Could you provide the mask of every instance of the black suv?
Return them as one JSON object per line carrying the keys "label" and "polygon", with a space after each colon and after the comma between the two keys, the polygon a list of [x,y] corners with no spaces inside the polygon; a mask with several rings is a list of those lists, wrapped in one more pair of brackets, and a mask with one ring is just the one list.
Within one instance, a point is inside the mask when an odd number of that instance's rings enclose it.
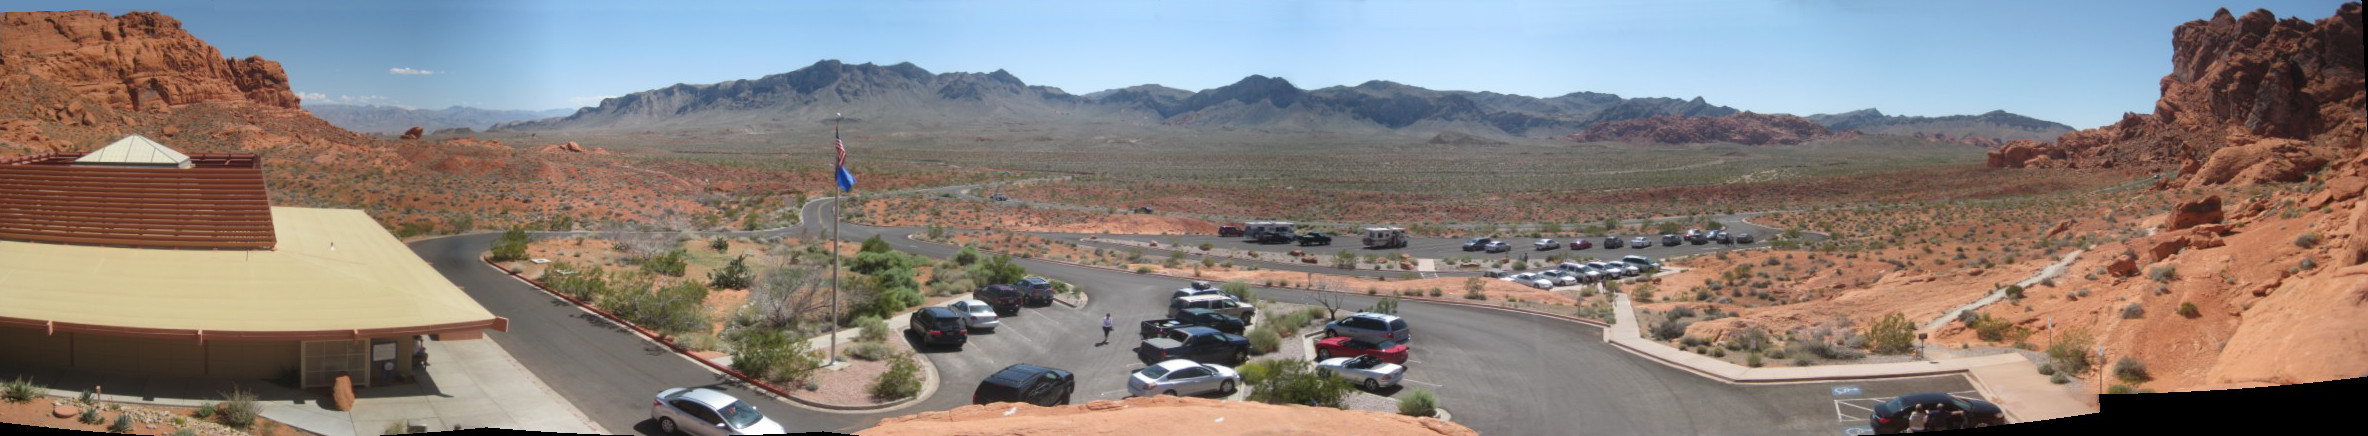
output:
{"label": "black suv", "polygon": [[1016,314],[1019,310],[1029,299],[1027,292],[1013,286],[1005,285],[988,285],[974,292],[973,298],[987,302],[1000,315],[1007,315]]}
{"label": "black suv", "polygon": [[1662,245],[1667,246],[1676,246],[1684,243],[1682,237],[1676,234],[1663,234],[1661,237]]}
{"label": "black suv", "polygon": [[1493,239],[1482,237],[1484,238],[1472,238],[1462,245],[1462,251],[1483,251]]}
{"label": "black suv", "polygon": [[1025,291],[1027,304],[1048,305],[1054,300],[1054,288],[1047,278],[1030,276],[1024,278],[1013,286]]}
{"label": "black suv", "polygon": [[920,309],[911,315],[907,332],[917,336],[921,343],[932,345],[950,345],[958,348],[966,344],[968,332],[963,316],[950,308],[934,306]]}
{"label": "black suv", "polygon": [[1920,412],[1928,416],[1924,420],[1924,431],[1973,428],[2006,425],[2007,421],[2001,409],[1994,404],[1984,401],[1959,398],[1947,394],[1927,392],[1904,395],[1877,405],[1870,410],[1868,424],[1875,434],[1895,434],[1907,432],[1911,426],[1911,415]]}
{"label": "black suv", "polygon": [[1066,370],[1023,364],[1013,364],[981,381],[973,395],[973,404],[986,404],[998,402],[1019,402],[1048,407],[1069,404],[1075,381],[1074,374]]}
{"label": "black suv", "polygon": [[1601,244],[1606,248],[1624,248],[1625,244],[1624,240],[1617,236],[1610,236],[1605,238],[1604,242]]}

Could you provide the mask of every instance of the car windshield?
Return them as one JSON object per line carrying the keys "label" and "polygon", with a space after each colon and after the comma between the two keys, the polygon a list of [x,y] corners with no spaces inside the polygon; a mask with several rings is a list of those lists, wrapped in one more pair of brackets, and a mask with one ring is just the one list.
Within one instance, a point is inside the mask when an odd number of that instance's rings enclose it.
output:
{"label": "car windshield", "polygon": [[764,419],[760,412],[752,406],[740,401],[736,401],[718,411],[733,428],[746,428]]}
{"label": "car windshield", "polygon": [[1153,365],[1145,368],[1141,371],[1139,373],[1152,380],[1159,380],[1171,371],[1166,367]]}

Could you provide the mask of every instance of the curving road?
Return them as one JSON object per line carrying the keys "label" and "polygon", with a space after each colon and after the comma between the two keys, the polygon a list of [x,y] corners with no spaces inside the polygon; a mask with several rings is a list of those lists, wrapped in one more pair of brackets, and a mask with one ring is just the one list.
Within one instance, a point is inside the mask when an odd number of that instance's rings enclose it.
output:
{"label": "curving road", "polygon": [[[829,412],[769,399],[622,329],[483,265],[478,259],[496,235],[477,234],[413,242],[414,251],[494,313],[511,319],[511,331],[488,334],[580,409],[611,431],[656,434],[647,419],[649,394],[674,386],[716,386],[747,400],[794,431],[852,431],[870,426],[880,418],[964,406],[979,379],[1009,364],[1025,362],[1069,369],[1079,374],[1078,402],[1123,396],[1125,374],[1141,365],[1132,355],[1133,337],[1113,337],[1111,345],[1097,346],[1100,316],[1111,312],[1123,327],[1161,314],[1167,294],[1182,284],[1179,280],[1023,259],[1017,260],[1033,273],[1075,284],[1092,296],[1083,308],[1033,308],[1009,319],[997,333],[976,335],[962,351],[926,353],[941,375],[936,395],[899,409],[866,413]],[[1490,435],[1619,434],[1835,434],[1852,425],[1829,385],[1850,385],[1855,396],[1876,397],[1923,391],[1963,392],[1973,390],[1962,376],[1821,384],[1730,386],[1628,354],[1602,342],[1600,328],[1521,313],[1473,307],[1408,302],[1400,310],[1419,333],[1409,373],[1409,387],[1434,390],[1459,422]],[[919,229],[875,227],[841,223],[842,240],[858,240],[877,235],[901,251],[941,258],[952,256],[953,248],[905,239]],[[801,222],[824,231],[817,219],[831,212],[832,202],[818,201],[804,205]],[[1308,291],[1263,288],[1260,295],[1273,300],[1313,303]],[[1350,307],[1369,306],[1374,298],[1352,295],[1339,297]],[[800,230],[795,227],[735,235],[779,235]]]}

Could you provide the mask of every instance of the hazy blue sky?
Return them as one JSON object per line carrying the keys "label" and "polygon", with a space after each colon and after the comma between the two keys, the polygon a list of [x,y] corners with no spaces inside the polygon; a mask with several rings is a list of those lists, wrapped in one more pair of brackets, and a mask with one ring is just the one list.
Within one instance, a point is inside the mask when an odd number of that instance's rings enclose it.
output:
{"label": "hazy blue sky", "polygon": [[1812,114],[1876,107],[1895,115],[1950,115],[2002,109],[2085,128],[2110,123],[2122,113],[2150,111],[2169,66],[2171,28],[2225,7],[2239,14],[2257,8],[2312,21],[2332,14],[2341,0],[1924,1],[1858,0],[1727,1],[1187,1],[537,2],[414,1],[365,3],[294,1],[152,2],[7,0],[5,10],[156,10],[177,16],[189,30],[233,56],[260,55],[283,63],[306,101],[539,110],[596,104],[599,98],[682,83],[712,83],[789,71],[825,59],[888,64],[908,61],[934,72],[1007,70],[1032,84],[1055,86],[1078,94],[1150,82],[1194,91],[1225,85],[1251,74],[1279,76],[1308,89],[1380,79],[1443,90],[1481,90],[1544,97],[1579,91],[1689,98],[1755,111]]}

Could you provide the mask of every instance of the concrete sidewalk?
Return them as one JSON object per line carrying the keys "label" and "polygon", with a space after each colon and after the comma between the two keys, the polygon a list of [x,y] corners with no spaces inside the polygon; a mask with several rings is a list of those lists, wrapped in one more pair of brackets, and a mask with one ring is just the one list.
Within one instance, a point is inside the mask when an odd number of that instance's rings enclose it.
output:
{"label": "concrete sidewalk", "polygon": [[1727,383],[1775,383],[1907,377],[1959,373],[1966,374],[1987,397],[1995,399],[2017,422],[2070,416],[2099,412],[2091,401],[2082,401],[2083,394],[2049,382],[2046,377],[2037,375],[2036,366],[2020,354],[2011,353],[1951,359],[1872,364],[1769,368],[1752,368],[1681,350],[1643,337],[1629,295],[1615,294],[1615,324],[1605,330],[1605,341],[1630,352]]}
{"label": "concrete sidewalk", "polygon": [[50,388],[49,396],[77,398],[85,387],[104,387],[100,401],[191,408],[220,401],[224,393],[240,390],[256,393],[261,417],[324,436],[373,436],[382,434],[391,423],[400,422],[429,431],[444,431],[456,428],[492,428],[584,434],[609,434],[545,385],[490,339],[446,342],[431,341],[426,344],[432,361],[418,376],[417,383],[357,389],[353,412],[331,410],[324,395],[281,387],[262,380],[180,377],[83,371],[70,369],[0,366],[0,378],[23,376]]}

